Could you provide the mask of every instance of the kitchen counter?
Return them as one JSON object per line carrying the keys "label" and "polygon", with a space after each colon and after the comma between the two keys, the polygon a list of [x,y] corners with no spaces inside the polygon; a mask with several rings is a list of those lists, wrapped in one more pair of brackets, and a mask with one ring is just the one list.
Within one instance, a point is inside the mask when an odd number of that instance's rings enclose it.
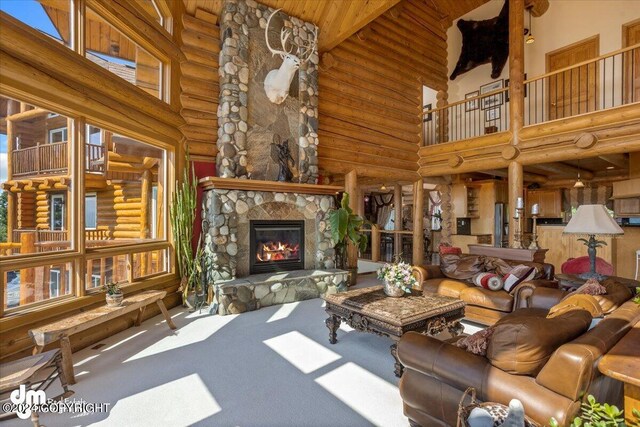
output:
{"label": "kitchen counter", "polygon": [[456,247],[460,247],[463,253],[469,253],[468,244],[492,244],[492,234],[463,235],[457,234],[451,234],[451,242],[452,246]]}

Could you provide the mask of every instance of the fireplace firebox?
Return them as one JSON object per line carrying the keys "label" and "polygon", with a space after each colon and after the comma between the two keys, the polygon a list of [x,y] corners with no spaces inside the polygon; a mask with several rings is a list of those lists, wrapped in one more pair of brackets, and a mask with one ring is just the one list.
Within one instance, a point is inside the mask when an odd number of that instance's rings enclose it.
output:
{"label": "fireplace firebox", "polygon": [[304,221],[250,220],[250,273],[255,274],[278,271],[304,270]]}

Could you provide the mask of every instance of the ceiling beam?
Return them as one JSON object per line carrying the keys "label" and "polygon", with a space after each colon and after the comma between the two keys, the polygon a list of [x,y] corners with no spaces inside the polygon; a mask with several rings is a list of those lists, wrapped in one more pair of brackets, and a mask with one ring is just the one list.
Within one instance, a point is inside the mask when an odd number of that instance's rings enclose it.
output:
{"label": "ceiling beam", "polygon": [[608,155],[604,155],[598,156],[600,159],[605,161],[616,167],[623,169],[628,169],[628,160],[625,154],[610,154]]}
{"label": "ceiling beam", "polygon": [[[548,181],[548,179],[546,176],[530,173],[525,172],[523,175],[523,180],[526,182],[532,182],[542,184]],[[495,170],[488,170],[480,171],[478,172],[487,175],[496,176],[504,178],[508,178],[508,174],[507,170],[503,169],[499,169]]]}
{"label": "ceiling beam", "polygon": [[554,162],[552,163],[536,164],[535,167],[552,173],[557,175],[564,176],[576,176],[580,172],[581,178],[589,180],[593,178],[594,176],[593,172],[585,169],[579,168],[560,162]]}
{"label": "ceiling beam", "polygon": [[[321,29],[319,40],[319,51],[324,52],[329,51],[367,25],[389,9],[397,5],[401,0],[379,0],[366,3],[364,7],[356,7],[357,12],[355,16],[348,15],[342,20],[339,28],[337,29],[331,25],[325,25],[325,21],[316,23]],[[338,9],[338,2],[331,5]]]}

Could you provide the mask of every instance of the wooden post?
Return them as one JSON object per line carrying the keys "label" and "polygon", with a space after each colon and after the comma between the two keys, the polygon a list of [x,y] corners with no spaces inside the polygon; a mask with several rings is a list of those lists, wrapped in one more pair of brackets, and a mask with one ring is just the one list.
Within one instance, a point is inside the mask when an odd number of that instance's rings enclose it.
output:
{"label": "wooden post", "polygon": [[[35,270],[32,266],[31,268],[20,269],[20,304],[21,306],[35,301]],[[21,245],[20,252],[22,254],[35,254],[36,232],[23,232],[20,236],[20,241]]]}
{"label": "wooden post", "polygon": [[413,219],[413,265],[422,265],[424,261],[424,195],[423,180],[422,178],[414,183]]}
{"label": "wooden post", "polygon": [[371,230],[371,245],[372,261],[376,262],[380,260],[380,230],[378,224],[373,224]]}
{"label": "wooden post", "polygon": [[508,170],[509,196],[508,216],[509,220],[509,246],[513,245],[516,228],[514,219],[516,204],[518,197],[523,197],[523,165],[518,162],[514,161],[509,164]]}
{"label": "wooden post", "polygon": [[[400,184],[396,184],[394,188],[394,231],[402,231],[402,187]],[[399,233],[394,233],[394,256],[402,252],[402,235]]]}
{"label": "wooden post", "polygon": [[[345,175],[345,192],[349,194],[349,205],[351,209],[357,212],[358,208],[358,198],[357,177],[357,172],[353,170]],[[347,265],[349,269],[353,268],[357,269],[358,253],[358,249],[353,245],[349,243],[347,251]]]}
{"label": "wooden post", "polygon": [[[510,100],[509,107],[510,123],[512,135],[512,145],[518,146],[520,138],[519,134],[523,126],[524,114],[524,0],[511,0],[509,6],[509,71],[510,81],[509,92]],[[513,219],[515,212],[517,197],[523,197],[523,164],[513,160],[509,165],[508,171],[509,181],[509,245],[514,244],[515,225]]]}

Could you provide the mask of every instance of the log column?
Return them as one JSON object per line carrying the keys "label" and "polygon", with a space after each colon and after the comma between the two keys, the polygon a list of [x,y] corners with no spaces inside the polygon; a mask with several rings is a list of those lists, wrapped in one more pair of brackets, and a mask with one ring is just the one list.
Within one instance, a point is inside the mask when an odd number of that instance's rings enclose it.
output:
{"label": "log column", "polygon": [[[11,191],[7,191],[7,242],[13,242],[13,231],[16,226],[16,194]],[[14,140],[14,130],[15,128],[13,120],[6,120],[7,134],[7,179],[10,180],[13,178],[13,166],[12,155]],[[8,104],[8,108],[13,105],[15,106],[14,101],[10,101]]]}
{"label": "log column", "polygon": [[[34,302],[35,302],[35,267],[30,267],[20,270],[20,306]],[[36,251],[35,242],[36,244],[36,231],[31,232],[21,232],[20,239],[21,246],[20,251],[21,254],[34,254]]]}
{"label": "log column", "polygon": [[[524,104],[524,0],[510,0],[509,9],[509,74],[510,80],[509,93],[510,97],[509,110],[513,146],[517,147],[520,139],[519,134],[523,126]],[[508,171],[509,187],[509,241],[510,247],[514,242],[514,234],[515,230],[513,217],[515,213],[516,202],[518,197],[523,197],[523,165],[514,159],[509,165]]]}
{"label": "log column", "polygon": [[[400,184],[396,184],[394,190],[394,231],[402,231],[402,187]],[[394,233],[394,256],[400,254],[402,251],[402,235],[399,233]]]}
{"label": "log column", "polygon": [[423,180],[422,178],[414,183],[414,193],[413,216],[413,265],[422,265],[424,261],[424,201],[424,195]]}
{"label": "log column", "polygon": [[[349,195],[349,206],[354,212],[358,212],[358,198],[357,175],[356,171],[353,170],[345,175],[345,190]],[[355,285],[355,276],[357,273],[358,249],[353,244],[349,243],[347,249],[347,265],[350,270],[355,269],[352,274],[351,283]]]}

